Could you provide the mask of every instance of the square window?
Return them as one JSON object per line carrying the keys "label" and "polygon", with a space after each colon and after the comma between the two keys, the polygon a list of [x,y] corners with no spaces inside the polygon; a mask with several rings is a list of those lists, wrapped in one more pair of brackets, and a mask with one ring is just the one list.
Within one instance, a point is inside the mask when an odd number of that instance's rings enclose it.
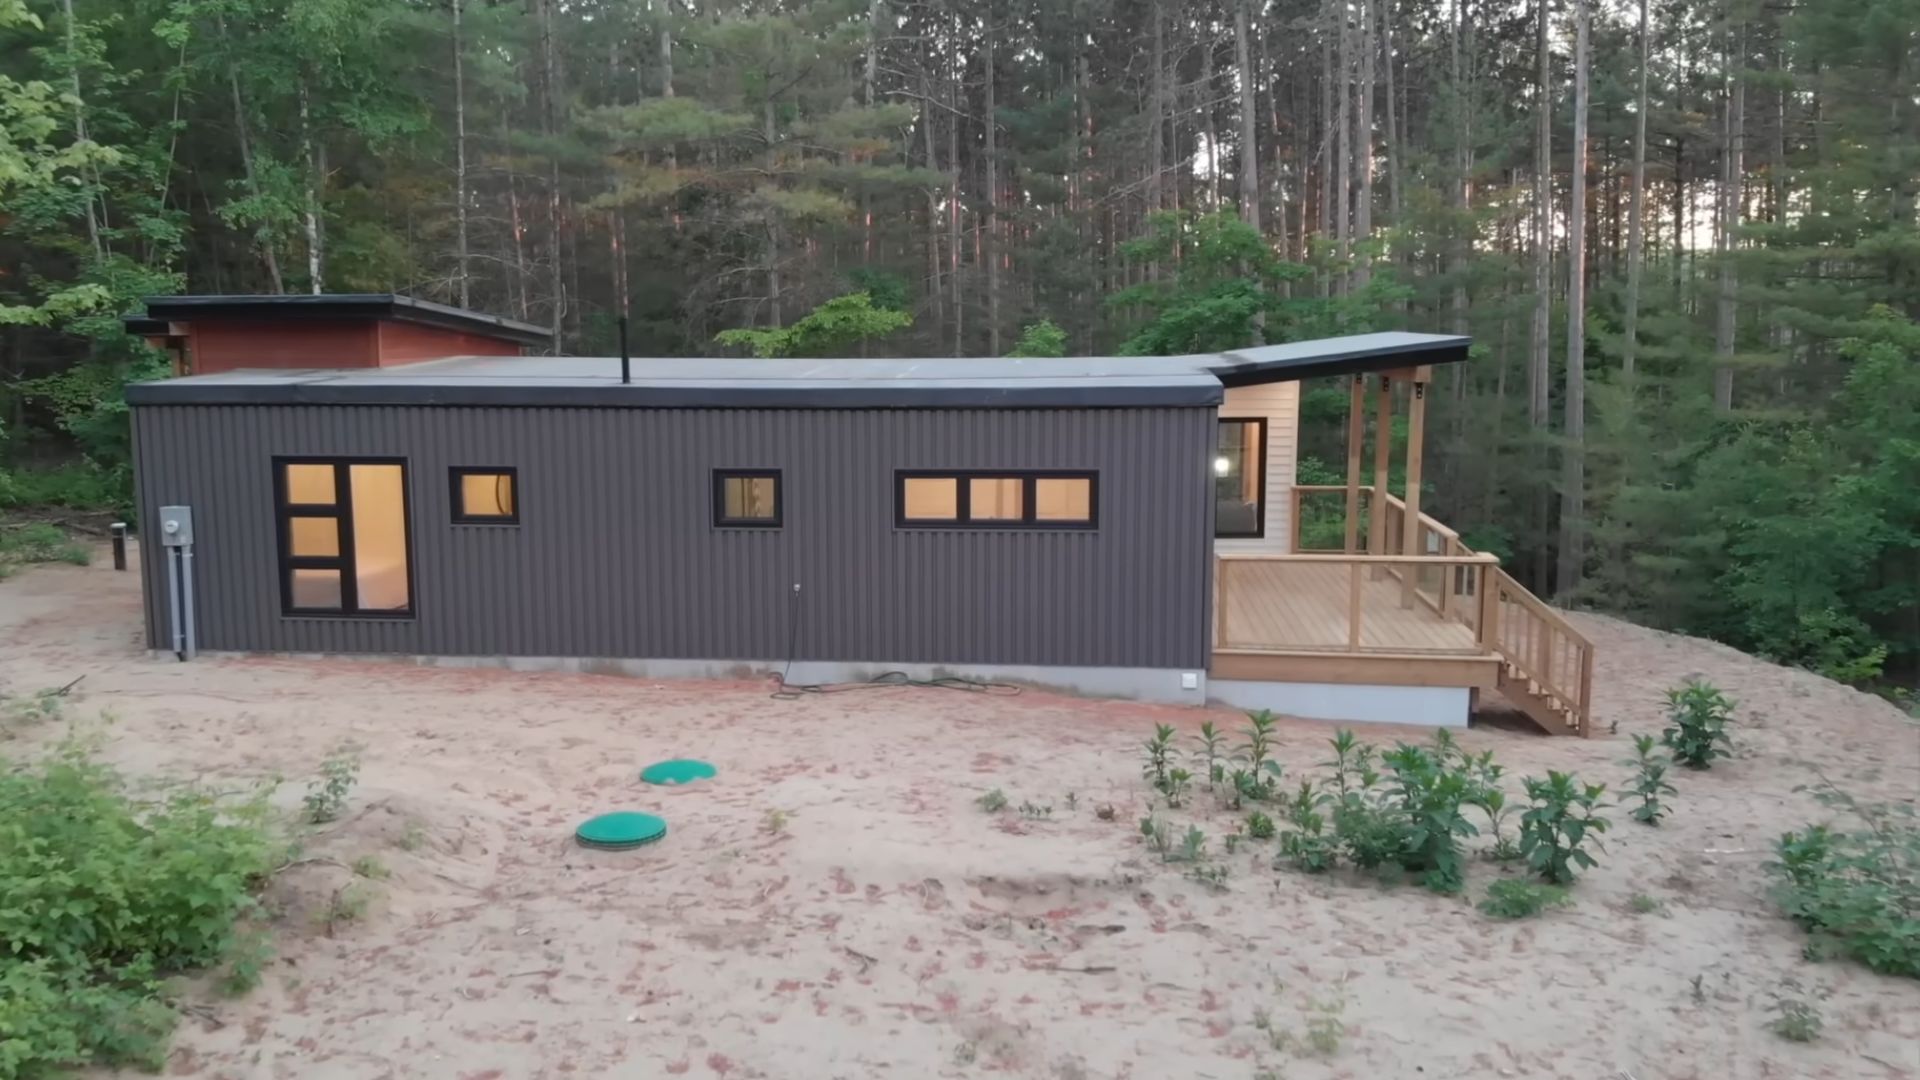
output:
{"label": "square window", "polygon": [[713,514],[715,527],[740,528],[779,528],[782,523],[781,479],[779,470],[765,469],[714,470]]}
{"label": "square window", "polygon": [[518,524],[517,472],[514,468],[496,467],[454,467],[450,472],[452,487],[452,521],[457,524]]}
{"label": "square window", "polygon": [[977,477],[969,479],[969,521],[1019,521],[1023,519],[1023,481],[1017,477]]}
{"label": "square window", "polygon": [[1087,524],[1093,521],[1092,478],[1083,477],[1040,477],[1036,479],[1035,520],[1040,522],[1073,523]]}
{"label": "square window", "polygon": [[1266,451],[1266,420],[1254,419],[1221,419],[1218,424],[1216,450],[1211,465],[1214,480],[1216,505],[1216,537],[1258,538],[1264,536],[1266,509],[1265,473]]}
{"label": "square window", "polygon": [[290,591],[291,608],[301,610],[338,610],[343,607],[342,574],[339,569],[296,568],[291,570]]}
{"label": "square window", "polygon": [[959,480],[954,477],[905,477],[903,481],[902,518],[911,521],[954,521],[958,519]]}
{"label": "square window", "polygon": [[289,554],[297,558],[327,558],[340,556],[339,519],[333,516],[296,516],[289,518]]}
{"label": "square window", "polygon": [[328,463],[288,463],[284,467],[287,502],[292,505],[318,505],[331,506],[336,504],[337,495],[335,465]]}

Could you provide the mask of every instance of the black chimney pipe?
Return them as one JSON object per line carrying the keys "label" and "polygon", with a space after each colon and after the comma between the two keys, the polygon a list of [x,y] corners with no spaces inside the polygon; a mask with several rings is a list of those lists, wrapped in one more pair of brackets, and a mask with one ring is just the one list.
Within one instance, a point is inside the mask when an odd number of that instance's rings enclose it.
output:
{"label": "black chimney pipe", "polygon": [[621,385],[630,385],[630,361],[628,341],[628,317],[624,313],[618,317],[618,326],[621,368]]}

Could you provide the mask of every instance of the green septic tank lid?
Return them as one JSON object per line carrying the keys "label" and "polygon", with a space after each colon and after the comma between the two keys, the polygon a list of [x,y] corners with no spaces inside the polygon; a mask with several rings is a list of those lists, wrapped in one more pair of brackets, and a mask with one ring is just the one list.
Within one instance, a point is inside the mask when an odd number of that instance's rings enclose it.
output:
{"label": "green septic tank lid", "polygon": [[655,763],[642,770],[640,777],[643,782],[661,785],[678,785],[714,777],[718,771],[711,765],[701,761],[689,759],[674,759]]}
{"label": "green septic tank lid", "polygon": [[610,850],[624,850],[641,846],[660,840],[667,834],[667,823],[657,816],[641,812],[623,811],[601,815],[585,821],[576,829],[576,839],[581,846]]}

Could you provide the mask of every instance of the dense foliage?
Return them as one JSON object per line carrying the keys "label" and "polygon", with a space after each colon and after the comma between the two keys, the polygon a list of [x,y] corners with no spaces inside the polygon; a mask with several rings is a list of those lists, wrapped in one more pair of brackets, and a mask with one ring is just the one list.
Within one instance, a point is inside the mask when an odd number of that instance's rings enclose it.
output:
{"label": "dense foliage", "polygon": [[135,800],[110,771],[72,752],[42,764],[0,771],[0,974],[0,1078],[31,1077],[96,1061],[159,1068],[174,1018],[161,981],[173,973],[213,965],[228,957],[236,942],[236,923],[256,909],[252,890],[270,867],[273,850],[264,827],[265,798],[229,808],[198,792],[181,792],[154,806]]}
{"label": "dense foliage", "polygon": [[[161,370],[117,319],[149,292],[399,291],[514,316],[549,328],[553,350],[608,353],[623,314],[640,355],[859,352],[954,356],[1166,353],[1394,327],[1473,334],[1477,348],[1431,395],[1426,505],[1537,588],[1861,682],[1920,666],[1920,261],[1920,0],[1203,0],[942,0],[472,4],[465,0],[0,0],[0,447],[1,502],[124,499],[127,452],[122,383]],[[1310,385],[1303,402],[1303,480],[1343,460],[1344,392]],[[71,460],[52,489],[32,478],[50,461]]]}
{"label": "dense foliage", "polygon": [[1782,836],[1775,845],[1776,898],[1788,916],[1811,934],[1810,954],[1850,958],[1880,972],[1920,979],[1920,829],[1911,806],[1862,806],[1846,796],[1827,791],[1822,800],[1846,808],[1862,819],[1860,827],[1844,830],[1822,824]]}

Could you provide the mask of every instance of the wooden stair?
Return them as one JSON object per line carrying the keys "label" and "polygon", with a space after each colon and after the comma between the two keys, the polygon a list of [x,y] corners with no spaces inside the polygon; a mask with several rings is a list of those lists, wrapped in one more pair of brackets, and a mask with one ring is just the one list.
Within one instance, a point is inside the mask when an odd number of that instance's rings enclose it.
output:
{"label": "wooden stair", "polygon": [[1491,626],[1484,628],[1482,638],[1500,659],[1498,689],[1515,707],[1550,734],[1590,737],[1593,733],[1591,694],[1594,652],[1593,644],[1575,629],[1563,614],[1550,607],[1497,568],[1489,576]]}
{"label": "wooden stair", "polygon": [[1504,698],[1541,728],[1553,735],[1585,735],[1574,707],[1561,699],[1550,690],[1524,674],[1519,667],[1503,658],[1499,669],[1498,688]]}

